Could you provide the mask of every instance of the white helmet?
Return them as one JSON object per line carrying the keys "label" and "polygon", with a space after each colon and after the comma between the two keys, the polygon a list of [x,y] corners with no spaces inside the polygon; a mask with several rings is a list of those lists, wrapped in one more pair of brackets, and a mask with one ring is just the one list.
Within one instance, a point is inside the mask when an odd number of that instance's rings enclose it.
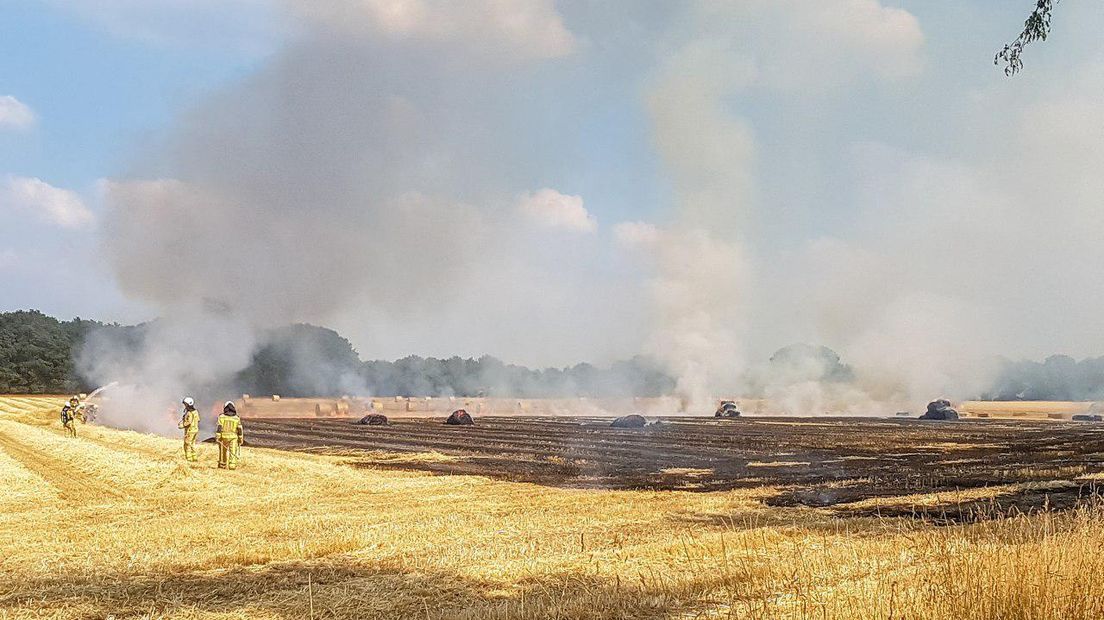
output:
{"label": "white helmet", "polygon": [[188,407],[194,407],[194,399],[191,397],[185,397],[182,401],[183,404]]}

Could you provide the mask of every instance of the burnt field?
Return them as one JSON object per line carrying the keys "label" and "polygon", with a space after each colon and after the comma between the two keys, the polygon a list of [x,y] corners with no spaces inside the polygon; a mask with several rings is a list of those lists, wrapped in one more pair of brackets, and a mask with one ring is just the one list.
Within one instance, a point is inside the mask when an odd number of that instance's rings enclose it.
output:
{"label": "burnt field", "polygon": [[388,426],[360,426],[347,419],[247,419],[249,445],[350,456],[355,464],[366,467],[417,470],[443,475],[463,474],[571,488],[675,490],[705,492],[744,488],[770,488],[763,501],[768,505],[821,507],[843,515],[923,516],[938,521],[958,521],[970,515],[1069,507],[1097,492],[1096,481],[1104,481],[1104,426],[1090,424],[985,420],[949,422],[846,418],[757,418],[721,421],[710,418],[668,418],[642,429],[611,429],[607,418],[567,418],[480,417],[472,427],[445,426],[438,419],[398,419]]}

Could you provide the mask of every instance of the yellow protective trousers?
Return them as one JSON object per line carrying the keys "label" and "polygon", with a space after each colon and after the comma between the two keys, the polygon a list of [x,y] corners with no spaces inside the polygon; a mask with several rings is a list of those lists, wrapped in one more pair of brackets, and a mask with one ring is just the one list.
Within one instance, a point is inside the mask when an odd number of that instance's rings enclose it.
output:
{"label": "yellow protective trousers", "polygon": [[185,429],[183,445],[185,458],[191,462],[196,462],[198,459],[195,447],[198,431],[193,432]]}
{"label": "yellow protective trousers", "polygon": [[76,421],[73,419],[68,420],[64,425],[66,431],[66,435],[70,437],[77,437],[76,425]]}
{"label": "yellow protective trousers", "polygon": [[237,436],[225,438],[221,437],[218,438],[219,452],[219,458],[218,467],[233,470],[238,466],[240,442]]}

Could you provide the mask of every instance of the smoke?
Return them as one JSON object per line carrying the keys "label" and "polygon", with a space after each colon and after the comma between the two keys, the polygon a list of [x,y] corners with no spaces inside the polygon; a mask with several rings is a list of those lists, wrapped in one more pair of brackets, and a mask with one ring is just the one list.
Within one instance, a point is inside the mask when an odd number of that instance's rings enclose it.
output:
{"label": "smoke", "polygon": [[683,411],[708,410],[715,394],[735,391],[746,363],[743,338],[746,327],[744,309],[746,284],[745,261],[738,244],[716,238],[706,230],[692,229],[664,236],[657,252],[658,272],[651,285],[657,325],[648,344],[651,354],[661,361],[677,379],[676,394],[680,399]]}
{"label": "smoke", "polygon": [[[796,413],[878,412],[915,407],[938,395],[966,397],[978,394],[994,379],[1001,347],[1020,339],[1007,319],[1016,312],[1000,306],[999,298],[1022,297],[1023,288],[1002,295],[1011,265],[1020,264],[1026,274],[1037,255],[1015,250],[1017,242],[1037,245],[1028,228],[1006,222],[1001,215],[1012,205],[1026,212],[1036,191],[984,159],[1002,148],[1031,160],[1040,171],[1053,167],[1042,154],[1056,142],[1038,140],[1039,122],[1025,126],[1029,149],[1005,138],[983,135],[979,162],[955,161],[911,153],[844,135],[837,137],[838,151],[819,118],[841,113],[833,107],[849,92],[890,100],[910,92],[902,86],[925,79],[924,36],[914,15],[873,0],[845,0],[833,3],[692,3],[663,43],[664,56],[646,90],[654,140],[674,189],[675,209],[666,225],[642,237],[643,223],[622,223],[618,239],[625,245],[648,248],[654,271],[651,286],[656,323],[649,348],[679,379],[679,395],[698,409],[709,397],[758,392]],[[788,370],[749,363],[781,344],[800,339],[831,344],[855,367],[852,381],[793,380]],[[1066,125],[1070,116],[1047,106],[1031,113],[1045,124]],[[814,200],[829,203],[823,208],[851,218],[845,227],[824,221]],[[827,182],[844,183],[843,200],[811,193]],[[790,116],[782,126],[761,108],[764,100]],[[806,149],[803,138],[829,145],[822,153]],[[755,29],[770,23],[770,37]]]}
{"label": "smoke", "polygon": [[[985,321],[967,300],[913,276],[907,261],[886,255],[884,242],[910,248],[927,239],[936,261],[944,251],[939,233],[929,234],[923,225],[940,221],[933,209],[898,210],[894,221],[877,212],[866,213],[868,222],[884,222],[891,230],[877,230],[859,243],[821,236],[794,252],[791,245],[800,224],[792,222],[785,184],[793,182],[763,168],[754,117],[744,102],[766,96],[810,112],[822,109],[840,96],[841,89],[898,84],[921,73],[923,35],[915,18],[904,10],[882,6],[877,0],[851,0],[834,3],[741,3],[737,5],[693,4],[667,44],[669,51],[649,87],[648,98],[656,144],[673,183],[677,205],[673,218],[654,245],[655,273],[652,289],[658,318],[651,349],[679,378],[679,394],[699,410],[710,397],[758,392],[791,413],[883,413],[939,394],[966,395],[982,390],[993,371]],[[800,338],[838,345],[856,371],[848,382],[833,382],[809,375],[798,360],[757,368],[747,360],[760,359],[767,348]],[[764,37],[753,29],[766,22],[778,36]],[[810,126],[815,120],[794,119],[795,125]]]}
{"label": "smoke", "polygon": [[[459,10],[449,2],[288,2],[285,7],[300,26],[294,36],[252,75],[199,102],[178,119],[172,132],[145,152],[129,173],[103,183],[102,249],[124,293],[153,307],[160,318],[136,354],[126,360],[105,341],[90,341],[83,363],[86,376],[98,380],[122,380],[142,387],[142,402],[173,403],[208,378],[231,376],[244,368],[275,326],[304,321],[334,325],[364,341],[386,340],[378,353],[422,348],[436,336],[424,327],[433,323],[455,334],[468,351],[481,353],[498,344],[506,355],[539,345],[528,360],[580,358],[592,352],[596,336],[617,320],[615,312],[597,313],[589,326],[579,324],[587,306],[571,268],[582,269],[600,250],[590,234],[599,226],[578,195],[514,179],[530,130],[504,121],[521,96],[515,92],[541,62],[570,55],[576,44],[549,0],[476,2]],[[295,380],[330,388],[324,361],[299,351],[303,372]],[[535,331],[528,343],[505,335],[509,329]],[[367,391],[350,377],[341,387],[353,394]],[[594,282],[582,286],[616,291],[617,286]],[[217,314],[203,310],[205,303],[221,309]]]}
{"label": "smoke", "polygon": [[[752,193],[753,140],[747,125],[726,110],[722,99],[751,79],[751,68],[745,63],[733,61],[716,42],[694,40],[678,51],[659,69],[648,100],[657,149],[669,170],[676,190],[675,222],[652,243],[656,272],[651,287],[656,322],[648,349],[678,377],[677,392],[685,410],[708,410],[716,390],[734,390],[745,365],[744,335],[747,328],[748,264],[741,236]],[[626,234],[639,229],[625,228]]]}
{"label": "smoke", "polygon": [[78,355],[77,370],[86,380],[99,384],[117,381],[121,384],[105,391],[99,421],[112,426],[162,434],[175,432],[180,402],[184,396],[193,395],[201,408],[205,402],[210,408],[221,395],[217,393],[226,380],[249,364],[256,344],[256,331],[246,319],[217,306],[176,306],[174,312],[163,319],[125,330],[111,329],[91,330]]}
{"label": "smoke", "polygon": [[[254,353],[272,344],[272,327],[304,321],[335,326],[370,357],[485,354],[540,367],[650,354],[675,376],[682,408],[710,411],[715,397],[760,393],[794,413],[879,412],[982,392],[994,376],[996,354],[1040,357],[1058,349],[1085,356],[1104,344],[1093,329],[1104,288],[1076,267],[1100,262],[1100,129],[1088,121],[1104,111],[1097,65],[1026,87],[978,80],[944,41],[929,46],[926,37],[954,36],[880,0],[693,2],[657,10],[633,4],[624,20],[601,4],[557,7],[551,0],[480,1],[469,3],[286,0],[281,6],[294,27],[281,48],[245,77],[195,101],[160,140],[150,143],[126,173],[104,183],[103,250],[124,293],[152,306],[161,318],[137,352],[91,341],[84,363],[91,377],[154,387],[159,402],[174,403],[197,384],[241,371]],[[853,372],[848,382],[808,373],[807,360],[762,367],[754,362],[791,342],[824,343],[840,353]],[[291,350],[303,363],[295,384],[335,389],[325,355]],[[619,167],[654,196],[651,208],[615,177]],[[360,394],[365,388],[346,376],[339,389]],[[655,161],[633,157],[651,145]]]}

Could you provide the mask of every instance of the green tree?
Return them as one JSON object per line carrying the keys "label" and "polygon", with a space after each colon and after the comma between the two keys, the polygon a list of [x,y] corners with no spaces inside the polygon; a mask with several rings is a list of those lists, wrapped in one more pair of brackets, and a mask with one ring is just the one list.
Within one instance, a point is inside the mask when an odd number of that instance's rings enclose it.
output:
{"label": "green tree", "polygon": [[63,393],[79,391],[88,387],[76,374],[73,362],[73,353],[89,330],[101,324],[78,318],[64,323],[35,310],[0,313],[0,392],[19,393]]}

